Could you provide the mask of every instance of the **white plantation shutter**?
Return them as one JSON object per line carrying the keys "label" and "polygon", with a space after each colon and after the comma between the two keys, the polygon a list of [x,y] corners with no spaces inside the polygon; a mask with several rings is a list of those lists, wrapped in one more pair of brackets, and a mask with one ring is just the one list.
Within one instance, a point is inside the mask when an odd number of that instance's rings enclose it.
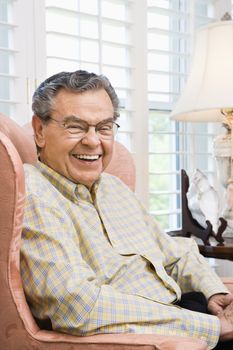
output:
{"label": "white plantation shutter", "polygon": [[[31,108],[31,97],[33,92],[42,76],[44,77],[45,70],[43,68],[45,60],[45,50],[43,50],[45,39],[45,35],[43,35],[43,20],[44,16],[43,11],[44,5],[42,0],[0,0],[0,112],[5,114],[15,120],[20,124],[24,124],[30,120],[32,115]],[[40,32],[40,38],[38,41],[38,32]]]}
{"label": "white plantation shutter", "polygon": [[106,75],[114,86],[121,102],[122,110],[119,122],[121,126],[118,137],[130,150],[132,150],[131,123],[131,111],[127,109],[127,101],[128,97],[131,93],[131,81],[132,68],[130,64],[132,47],[130,40],[132,24],[130,20],[131,5],[131,1],[115,0],[105,0],[101,1],[95,0],[88,0],[71,1],[67,2],[54,0],[46,0],[46,31],[47,53],[47,76],[62,70],[72,71],[78,69],[83,69]]}
{"label": "white plantation shutter", "polygon": [[13,31],[15,27],[15,25],[12,20],[12,1],[0,1],[0,111],[8,115],[12,115],[14,111],[15,106],[16,102],[14,98],[14,92],[13,90],[14,82],[16,78],[14,68],[14,63],[16,51],[12,42]]}

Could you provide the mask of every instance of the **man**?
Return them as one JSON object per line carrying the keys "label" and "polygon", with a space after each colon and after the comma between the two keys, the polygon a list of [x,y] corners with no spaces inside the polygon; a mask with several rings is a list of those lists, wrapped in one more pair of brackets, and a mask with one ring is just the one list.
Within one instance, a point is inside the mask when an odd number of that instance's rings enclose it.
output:
{"label": "man", "polygon": [[[63,72],[50,77],[38,87],[33,96],[33,125],[39,160],[35,167],[30,165],[25,166],[27,193],[21,253],[21,271],[25,292],[33,314],[39,320],[50,320],[53,328],[59,331],[79,335],[89,335],[99,333],[116,333],[127,332],[184,335],[204,338],[212,349],[220,338],[226,340],[233,338],[233,325],[231,314],[233,296],[229,294],[220,280],[199,253],[196,244],[189,238],[173,238],[159,231],[155,221],[147,214],[133,193],[118,179],[103,172],[111,159],[114,143],[114,137],[118,127],[116,120],[118,116],[118,100],[114,90],[105,77],[82,71],[77,71],[72,73]],[[186,293],[193,291],[206,297],[209,311],[219,317],[182,308]]]}

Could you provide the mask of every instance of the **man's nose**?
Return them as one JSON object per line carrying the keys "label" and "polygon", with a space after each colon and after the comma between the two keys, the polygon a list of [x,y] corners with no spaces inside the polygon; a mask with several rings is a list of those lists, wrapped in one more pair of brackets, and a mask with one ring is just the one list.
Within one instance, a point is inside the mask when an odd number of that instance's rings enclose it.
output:
{"label": "man's nose", "polygon": [[94,126],[89,126],[89,128],[85,135],[82,139],[82,143],[89,146],[94,147],[95,147],[100,144],[100,139],[96,131]]}

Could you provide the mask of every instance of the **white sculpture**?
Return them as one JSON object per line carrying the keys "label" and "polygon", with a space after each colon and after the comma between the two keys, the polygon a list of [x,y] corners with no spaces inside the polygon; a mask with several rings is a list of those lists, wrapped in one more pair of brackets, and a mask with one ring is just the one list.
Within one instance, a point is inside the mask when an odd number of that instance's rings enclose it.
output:
{"label": "white sculpture", "polygon": [[191,213],[193,217],[203,228],[207,228],[206,220],[209,220],[212,225],[214,233],[217,233],[220,224],[219,220],[220,212],[220,207],[219,198],[216,190],[210,185],[207,177],[201,171],[197,169],[194,174],[189,187],[187,194],[188,206]]}

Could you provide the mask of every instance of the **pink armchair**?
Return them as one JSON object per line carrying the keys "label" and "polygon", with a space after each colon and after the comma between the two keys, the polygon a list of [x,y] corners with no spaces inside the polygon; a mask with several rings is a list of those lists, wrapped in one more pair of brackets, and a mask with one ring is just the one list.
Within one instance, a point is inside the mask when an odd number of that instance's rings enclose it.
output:
{"label": "pink armchair", "polygon": [[[20,277],[19,262],[19,253],[25,193],[24,192],[24,179],[23,162],[32,163],[36,162],[36,150],[30,127],[21,127],[7,117],[0,115],[0,214],[0,235],[1,239],[0,254],[0,350],[43,350],[116,350],[120,349],[129,350],[137,349],[148,350],[156,349],[165,350],[202,350],[207,349],[207,345],[201,340],[175,336],[162,336],[142,334],[107,334],[84,337],[78,337],[64,334],[53,331],[48,331],[39,329],[30,311],[25,298]],[[133,189],[135,185],[135,170],[132,158],[127,150],[117,142],[113,159],[107,171],[118,176]],[[229,287],[233,292],[233,279],[226,280]]]}

